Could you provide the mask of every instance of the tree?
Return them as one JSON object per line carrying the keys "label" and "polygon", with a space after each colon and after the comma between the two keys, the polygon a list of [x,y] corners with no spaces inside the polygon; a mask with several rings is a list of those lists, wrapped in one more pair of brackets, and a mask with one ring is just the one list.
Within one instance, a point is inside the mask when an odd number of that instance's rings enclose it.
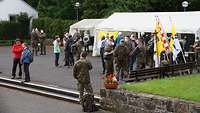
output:
{"label": "tree", "polygon": [[36,9],[38,5],[39,0],[23,0],[34,8]]}

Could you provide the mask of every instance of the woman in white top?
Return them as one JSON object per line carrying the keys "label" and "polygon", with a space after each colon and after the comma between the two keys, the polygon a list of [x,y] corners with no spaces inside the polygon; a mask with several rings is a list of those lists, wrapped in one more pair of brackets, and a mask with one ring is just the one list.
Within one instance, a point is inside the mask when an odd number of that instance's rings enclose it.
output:
{"label": "woman in white top", "polygon": [[55,39],[53,43],[54,48],[55,60],[55,66],[58,67],[59,65],[58,60],[59,62],[59,57],[61,52],[60,45],[61,45],[59,36],[57,35],[56,34]]}

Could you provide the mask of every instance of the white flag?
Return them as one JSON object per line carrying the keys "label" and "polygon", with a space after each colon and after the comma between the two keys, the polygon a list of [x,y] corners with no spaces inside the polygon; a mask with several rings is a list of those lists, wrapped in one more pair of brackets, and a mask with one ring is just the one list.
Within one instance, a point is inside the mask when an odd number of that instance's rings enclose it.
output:
{"label": "white flag", "polygon": [[177,57],[177,56],[179,53],[180,51],[181,53],[182,49],[180,43],[178,39],[174,39],[174,43],[173,56],[173,60],[175,61]]}

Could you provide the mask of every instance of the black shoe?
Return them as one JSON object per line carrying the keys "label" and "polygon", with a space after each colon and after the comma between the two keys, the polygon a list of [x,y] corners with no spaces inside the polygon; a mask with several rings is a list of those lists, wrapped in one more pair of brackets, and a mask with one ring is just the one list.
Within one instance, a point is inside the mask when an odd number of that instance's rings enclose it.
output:
{"label": "black shoe", "polygon": [[22,77],[20,76],[15,79],[22,79]]}
{"label": "black shoe", "polygon": [[11,79],[15,79],[15,76],[14,76],[12,77],[11,78]]}

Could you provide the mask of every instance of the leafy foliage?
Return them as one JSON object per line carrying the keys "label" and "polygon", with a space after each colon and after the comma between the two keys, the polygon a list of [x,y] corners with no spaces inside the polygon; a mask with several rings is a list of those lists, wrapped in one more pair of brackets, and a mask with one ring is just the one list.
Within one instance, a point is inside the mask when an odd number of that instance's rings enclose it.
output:
{"label": "leafy foliage", "polygon": [[[134,0],[24,0],[28,3],[37,9],[39,12],[40,17],[49,17],[53,18],[70,19],[75,19],[76,17],[76,9],[74,5],[78,1],[80,2],[80,6],[79,11],[80,17],[85,18],[102,18],[106,17],[110,15],[114,12],[145,12],[143,11],[149,12],[170,11],[183,11],[183,8],[181,4],[184,0]],[[189,11],[200,10],[200,1],[198,0],[186,0],[190,3],[187,9]]]}
{"label": "leafy foliage", "polygon": [[5,40],[13,39],[18,38],[24,39],[29,37],[29,18],[27,14],[25,13],[21,13],[21,14],[16,16],[14,20],[10,21],[1,21],[0,24],[0,37]]}

